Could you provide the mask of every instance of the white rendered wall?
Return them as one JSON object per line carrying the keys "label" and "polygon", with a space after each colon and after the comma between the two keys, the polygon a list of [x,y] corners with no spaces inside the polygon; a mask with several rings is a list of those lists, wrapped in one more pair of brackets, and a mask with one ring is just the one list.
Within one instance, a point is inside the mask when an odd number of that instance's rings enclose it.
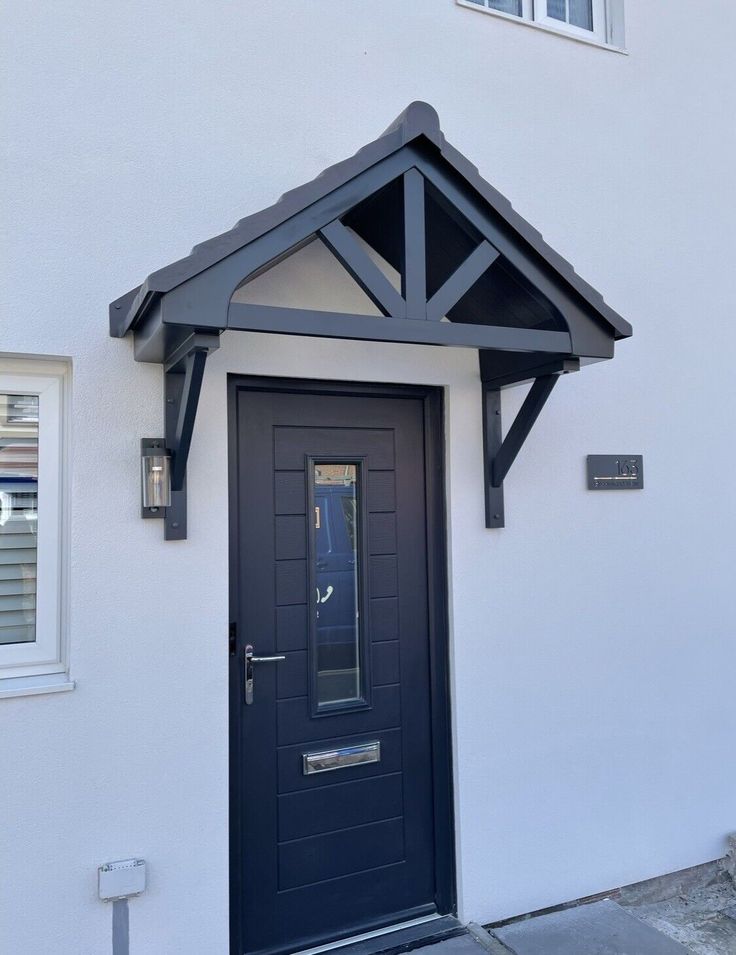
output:
{"label": "white rendered wall", "polygon": [[[5,217],[0,352],[70,356],[74,362],[71,646],[74,693],[0,701],[0,952],[98,955],[109,947],[111,909],[96,901],[95,867],[110,859],[140,854],[150,862],[150,888],[130,909],[133,955],[227,954],[227,524],[225,376],[228,372],[436,383],[447,386],[452,642],[460,915],[480,921],[509,916],[715,858],[736,824],[734,580],[736,403],[733,392],[736,105],[731,50],[736,10],[725,0],[700,21],[685,0],[627,2],[628,58],[435,0],[233,2],[41,2],[4,8]],[[189,476],[189,541],[165,544],[160,524],[138,518],[138,441],[161,431],[161,369],[133,363],[131,343],[107,338],[107,303],[148,274],[375,137],[410,100],[433,102],[447,136],[636,328],[615,359],[561,382],[506,482],[507,529],[483,529],[479,386],[472,352],[228,334],[207,369]],[[590,494],[583,489],[586,452],[644,452],[646,488],[641,494]]]}

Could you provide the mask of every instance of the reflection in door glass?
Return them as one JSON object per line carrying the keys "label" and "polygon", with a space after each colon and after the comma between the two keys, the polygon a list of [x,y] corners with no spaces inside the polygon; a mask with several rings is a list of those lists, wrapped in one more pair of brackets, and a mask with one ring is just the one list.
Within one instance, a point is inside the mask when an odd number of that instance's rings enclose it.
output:
{"label": "reflection in door glass", "polygon": [[314,511],[316,603],[316,631],[317,707],[362,700],[359,644],[358,541],[360,532],[357,526],[357,467],[354,463],[314,463]]}

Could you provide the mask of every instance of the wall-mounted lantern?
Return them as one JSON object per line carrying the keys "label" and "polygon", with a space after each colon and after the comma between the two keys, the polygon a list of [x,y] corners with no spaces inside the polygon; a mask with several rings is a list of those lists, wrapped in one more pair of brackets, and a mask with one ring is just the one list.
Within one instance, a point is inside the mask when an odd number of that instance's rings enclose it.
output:
{"label": "wall-mounted lantern", "polygon": [[164,509],[171,506],[171,458],[165,447],[163,439],[145,439],[141,440],[141,469],[142,517],[164,517]]}

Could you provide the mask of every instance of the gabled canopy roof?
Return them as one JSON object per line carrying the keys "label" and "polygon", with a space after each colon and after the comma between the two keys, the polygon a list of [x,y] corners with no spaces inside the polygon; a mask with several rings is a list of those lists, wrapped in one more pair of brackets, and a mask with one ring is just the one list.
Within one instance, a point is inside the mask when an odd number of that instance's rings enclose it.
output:
{"label": "gabled canopy roof", "polygon": [[[137,359],[165,362],[193,330],[216,333],[228,328],[372,338],[531,351],[532,338],[512,335],[510,329],[536,330],[544,351],[591,359],[612,357],[614,340],[629,336],[632,328],[543,239],[481,175],[475,167],[444,139],[436,112],[427,103],[415,102],[378,138],[347,159],[328,168],[314,180],[287,193],[273,205],[238,222],[233,229],[196,246],[190,255],[149,275],[141,285],[111,304],[110,333],[117,338],[135,330]],[[446,317],[467,329],[440,327],[433,320],[426,328],[363,321],[341,330],[338,316],[314,318],[298,311],[231,304],[232,293],[242,283],[316,235],[323,241],[391,319]],[[402,271],[402,294],[392,296],[347,231],[365,239],[390,265]],[[507,335],[484,334],[482,326],[507,329]]]}
{"label": "gabled canopy roof", "polygon": [[[158,271],[110,305],[110,335],[119,338],[133,331],[136,359],[165,365],[165,439],[161,439],[172,458],[172,503],[164,515],[167,540],[186,537],[186,466],[207,354],[218,347],[220,333],[226,329],[478,348],[482,395],[487,527],[504,526],[502,482],[560,375],[579,369],[581,362],[612,358],[615,340],[631,336],[631,327],[542,238],[480,174],[477,169],[443,138],[436,112],[424,102],[412,103],[381,137],[304,185],[287,193],[272,206],[240,221],[232,230],[196,246],[190,255]],[[249,296],[260,277],[277,275],[276,266],[316,241],[326,256],[319,268],[338,265],[377,314],[369,315],[307,308],[302,293],[295,308],[256,303]],[[528,380],[535,381],[506,437],[502,440],[499,389]],[[320,271],[318,284],[328,284]]]}

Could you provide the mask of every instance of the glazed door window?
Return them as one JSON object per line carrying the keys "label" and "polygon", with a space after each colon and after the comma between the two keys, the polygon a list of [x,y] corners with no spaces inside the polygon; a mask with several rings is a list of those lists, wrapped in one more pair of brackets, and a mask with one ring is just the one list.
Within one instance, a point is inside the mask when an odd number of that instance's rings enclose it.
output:
{"label": "glazed door window", "polygon": [[361,663],[360,586],[358,507],[358,465],[350,462],[315,462],[313,466],[314,512],[314,575],[315,589],[312,628],[313,639],[312,664],[316,671],[315,687],[317,709],[362,701],[364,695]]}

